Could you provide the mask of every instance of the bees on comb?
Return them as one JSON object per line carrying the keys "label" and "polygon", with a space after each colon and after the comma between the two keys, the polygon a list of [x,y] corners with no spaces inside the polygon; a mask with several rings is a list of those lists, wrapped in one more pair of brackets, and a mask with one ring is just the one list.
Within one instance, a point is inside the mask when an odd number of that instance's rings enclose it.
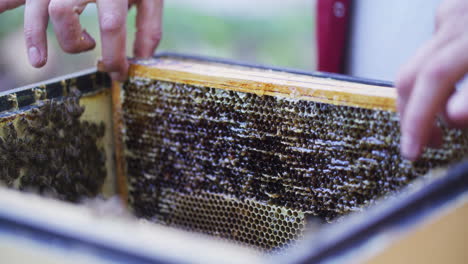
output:
{"label": "bees on comb", "polygon": [[[150,78],[132,77],[124,86],[123,114],[125,126],[126,159],[130,189],[130,202],[136,215],[168,224],[229,238],[231,234],[219,232],[218,227],[232,222],[235,218],[227,217],[215,222],[205,222],[205,215],[199,217],[195,215],[178,219],[177,214],[184,214],[188,209],[177,206],[186,202],[189,208],[196,207],[192,201],[205,202],[204,193],[216,195],[220,200],[237,201],[235,208],[239,209],[247,201],[294,211],[329,223],[348,213],[360,210],[377,199],[400,189],[414,179],[423,175],[429,168],[443,165],[456,160],[468,152],[465,135],[455,134],[446,140],[454,147],[441,149],[439,155],[426,156],[418,163],[405,162],[399,155],[398,143],[399,135],[397,114],[390,111],[329,104],[308,100],[295,99],[207,87],[159,81]],[[284,226],[284,238],[296,235],[290,226]],[[255,216],[254,223],[270,216],[264,211]],[[254,237],[259,240],[268,239],[266,232]],[[242,233],[242,226],[225,229]],[[211,208],[215,200],[206,199],[207,207]],[[216,210],[208,209],[206,215],[210,216],[216,214]],[[172,200],[170,193],[179,195]],[[271,244],[264,244],[266,248],[271,248]],[[256,240],[248,243],[258,245]],[[274,245],[283,244],[283,239]],[[282,231],[281,225],[275,232]],[[235,240],[243,237],[230,237]]]}
{"label": "bees on comb", "polygon": [[104,123],[97,124],[92,122],[79,120],[86,109],[80,105],[80,95],[78,90],[73,89],[68,96],[63,98],[40,101],[37,106],[27,111],[22,112],[15,120],[3,123],[3,134],[0,138],[0,181],[7,186],[11,187],[15,186],[22,190],[30,190],[55,197],[64,200],[76,202],[85,197],[95,197],[100,191],[106,175],[105,160],[105,150],[97,144],[104,137],[105,131]]}

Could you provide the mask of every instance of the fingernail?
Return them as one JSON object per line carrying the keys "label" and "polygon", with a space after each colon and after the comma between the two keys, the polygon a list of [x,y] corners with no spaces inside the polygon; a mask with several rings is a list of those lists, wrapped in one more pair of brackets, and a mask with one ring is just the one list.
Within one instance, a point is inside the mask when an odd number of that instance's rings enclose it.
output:
{"label": "fingernail", "polygon": [[81,38],[81,41],[85,41],[87,43],[86,45],[88,46],[87,49],[92,49],[96,46],[96,42],[94,40],[89,34],[86,30],[83,30]]}
{"label": "fingernail", "polygon": [[97,63],[97,67],[98,71],[105,72],[105,66],[102,60],[102,58],[98,58],[96,65]]}
{"label": "fingernail", "polygon": [[35,46],[31,46],[28,51],[28,55],[30,63],[34,66],[39,66],[41,62],[41,57],[39,51]]}
{"label": "fingernail", "polygon": [[420,147],[418,143],[414,140],[407,136],[402,135],[400,145],[401,143],[401,152],[402,156],[408,159],[413,161],[417,159],[420,153]]}

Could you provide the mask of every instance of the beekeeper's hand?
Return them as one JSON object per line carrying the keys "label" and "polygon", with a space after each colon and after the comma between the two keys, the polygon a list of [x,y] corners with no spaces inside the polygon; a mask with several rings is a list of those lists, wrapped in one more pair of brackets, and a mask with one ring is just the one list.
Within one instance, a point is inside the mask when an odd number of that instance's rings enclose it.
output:
{"label": "beekeeper's hand", "polygon": [[435,32],[432,37],[403,68],[397,78],[396,86],[398,91],[398,108],[401,118],[401,151],[403,156],[414,161],[419,157],[426,145],[438,146],[441,142],[442,131],[435,125],[435,119],[438,114],[445,119],[448,124],[454,127],[468,127],[468,87],[456,90],[455,86],[468,72],[468,0],[445,0],[437,11]]}
{"label": "beekeeper's hand", "polygon": [[29,60],[32,66],[41,67],[47,63],[47,43],[46,30],[50,16],[56,36],[61,47],[67,53],[78,53],[90,50],[95,47],[95,40],[80,26],[79,16],[89,2],[96,2],[98,9],[100,32],[102,44],[102,62],[106,71],[110,72],[113,79],[122,80],[126,78],[128,63],[126,59],[126,20],[129,7],[134,4],[137,6],[138,13],[136,22],[137,30],[134,46],[134,57],[151,57],[161,38],[161,21],[163,0],[0,0],[0,13],[25,4],[24,23],[24,33]]}

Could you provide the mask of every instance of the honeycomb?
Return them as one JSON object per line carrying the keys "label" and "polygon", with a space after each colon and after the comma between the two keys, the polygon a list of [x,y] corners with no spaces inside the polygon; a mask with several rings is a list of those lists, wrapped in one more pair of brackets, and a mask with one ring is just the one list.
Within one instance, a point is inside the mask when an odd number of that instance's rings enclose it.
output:
{"label": "honeycomb", "polygon": [[84,197],[95,197],[100,191],[106,175],[105,160],[105,151],[96,143],[104,136],[105,128],[104,123],[98,124],[79,120],[85,109],[79,105],[80,94],[78,90],[73,90],[71,95],[60,99],[44,100],[23,112],[14,116],[1,119],[3,132],[0,137],[0,182],[9,187],[36,192],[71,202],[78,202]]}
{"label": "honeycomb", "polygon": [[324,222],[333,222],[339,217],[362,209],[381,197],[392,194],[429,170],[461,159],[468,153],[468,137],[459,130],[445,130],[445,143],[441,149],[429,149],[417,163],[404,160],[399,154],[399,127],[397,114],[390,111],[335,105],[275,96],[262,96],[250,93],[164,82],[133,76],[124,86],[123,107],[125,145],[130,204],[136,215],[161,223],[211,235],[254,247],[269,252],[289,246],[299,239],[310,218],[319,219]]}
{"label": "honeycomb", "polygon": [[171,189],[162,189],[158,207],[159,216],[153,220],[159,223],[167,224],[182,229],[204,233],[216,237],[247,244],[259,250],[274,250],[279,251],[283,250],[288,246],[287,242],[303,237],[304,213],[298,210],[285,209],[284,207],[265,204],[251,199],[240,201],[236,197],[200,191],[195,193],[187,194],[175,192]]}

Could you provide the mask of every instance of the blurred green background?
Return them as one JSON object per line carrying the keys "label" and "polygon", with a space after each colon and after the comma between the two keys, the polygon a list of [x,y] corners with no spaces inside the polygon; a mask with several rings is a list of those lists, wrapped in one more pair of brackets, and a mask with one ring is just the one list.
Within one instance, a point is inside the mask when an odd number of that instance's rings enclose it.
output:
{"label": "blurred green background", "polygon": [[[168,0],[164,2],[163,21],[163,39],[157,51],[167,51],[232,59],[247,62],[308,70],[315,70],[314,13],[315,0],[236,0],[221,1],[211,0]],[[49,57],[47,65],[40,69],[35,69],[28,65],[22,32],[23,20],[23,7],[0,14],[0,91],[44,80],[93,67],[100,56],[99,36],[96,9],[92,3],[81,16],[82,25],[96,39],[98,44],[95,50],[77,55],[69,55],[61,51],[55,39],[51,25],[48,31]],[[128,38],[127,53],[131,57],[136,11],[132,7],[128,17]]]}

